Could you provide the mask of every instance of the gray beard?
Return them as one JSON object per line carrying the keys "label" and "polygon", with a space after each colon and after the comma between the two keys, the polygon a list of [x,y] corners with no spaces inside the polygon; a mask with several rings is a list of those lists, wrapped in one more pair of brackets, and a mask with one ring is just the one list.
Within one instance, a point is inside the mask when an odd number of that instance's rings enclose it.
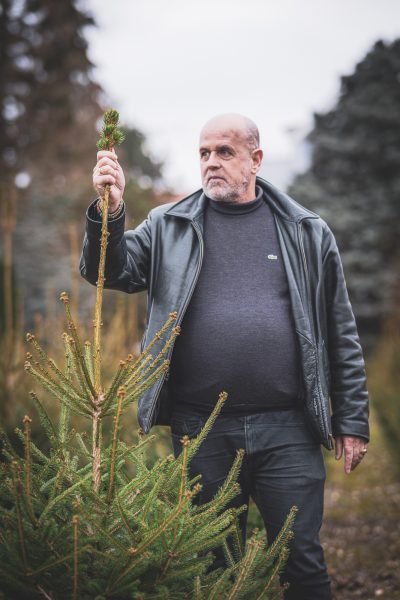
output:
{"label": "gray beard", "polygon": [[246,193],[250,182],[250,177],[245,177],[241,183],[237,185],[226,190],[221,190],[205,187],[203,189],[207,197],[214,201],[227,202],[240,202],[240,198]]}

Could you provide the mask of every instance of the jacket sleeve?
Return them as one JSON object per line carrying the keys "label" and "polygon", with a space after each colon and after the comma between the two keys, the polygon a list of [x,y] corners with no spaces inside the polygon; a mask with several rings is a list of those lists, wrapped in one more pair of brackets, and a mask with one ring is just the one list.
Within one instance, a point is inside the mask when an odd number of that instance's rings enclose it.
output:
{"label": "jacket sleeve", "polygon": [[[120,216],[108,221],[108,229],[109,233],[105,265],[105,288],[118,290],[131,293],[147,290],[150,270],[151,244],[151,229],[150,225],[151,215],[137,227],[133,230],[124,231],[125,219],[125,209]],[[86,219],[86,227],[79,267],[81,275],[92,285],[96,285],[100,255],[101,221],[95,208],[96,200],[87,208]]]}
{"label": "jacket sleeve", "polygon": [[369,427],[368,423],[369,407],[365,365],[355,319],[349,298],[341,260],[335,238],[329,227],[325,226],[323,242],[323,260],[324,286],[327,314],[328,336],[328,356],[331,378],[332,431],[334,436],[343,435],[350,435],[362,437],[369,440]]}

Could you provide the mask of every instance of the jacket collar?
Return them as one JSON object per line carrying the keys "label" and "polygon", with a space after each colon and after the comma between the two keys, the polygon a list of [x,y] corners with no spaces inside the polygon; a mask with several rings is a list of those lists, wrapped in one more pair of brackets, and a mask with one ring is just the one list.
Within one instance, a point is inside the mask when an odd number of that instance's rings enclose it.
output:
{"label": "jacket collar", "polygon": [[[288,195],[284,193],[267,181],[260,177],[256,177],[256,184],[262,188],[264,193],[264,199],[269,205],[272,211],[276,212],[282,218],[289,221],[300,221],[306,218],[320,218],[317,214],[307,209],[298,203]],[[164,214],[183,218],[191,220],[195,220],[204,212],[207,201],[207,199],[202,189],[200,189],[172,205]]]}

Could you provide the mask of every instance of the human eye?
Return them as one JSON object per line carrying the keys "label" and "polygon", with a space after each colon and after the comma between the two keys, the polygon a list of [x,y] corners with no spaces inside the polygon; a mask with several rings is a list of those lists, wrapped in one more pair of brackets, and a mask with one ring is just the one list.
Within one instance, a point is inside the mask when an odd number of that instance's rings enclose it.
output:
{"label": "human eye", "polygon": [[201,150],[200,151],[200,158],[203,160],[205,160],[209,157],[209,153],[210,154],[208,150],[203,149]]}
{"label": "human eye", "polygon": [[224,157],[227,157],[232,156],[232,152],[230,148],[228,147],[221,147],[219,151],[219,154]]}

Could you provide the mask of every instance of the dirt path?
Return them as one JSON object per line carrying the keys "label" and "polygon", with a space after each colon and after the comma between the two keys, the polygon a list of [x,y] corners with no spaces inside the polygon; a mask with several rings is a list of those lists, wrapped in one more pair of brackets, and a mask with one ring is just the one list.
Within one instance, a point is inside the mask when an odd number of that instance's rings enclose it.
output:
{"label": "dirt path", "polygon": [[351,600],[355,599],[372,600],[379,598],[383,600],[400,600],[400,467],[396,474],[394,464],[399,462],[399,457],[390,457],[384,445],[381,432],[377,424],[373,420],[371,442],[367,456],[362,464],[349,476],[345,475],[342,462],[338,464],[330,455],[326,457],[328,475],[325,496],[325,521],[320,535],[325,551],[326,560],[332,581],[335,600]]}

